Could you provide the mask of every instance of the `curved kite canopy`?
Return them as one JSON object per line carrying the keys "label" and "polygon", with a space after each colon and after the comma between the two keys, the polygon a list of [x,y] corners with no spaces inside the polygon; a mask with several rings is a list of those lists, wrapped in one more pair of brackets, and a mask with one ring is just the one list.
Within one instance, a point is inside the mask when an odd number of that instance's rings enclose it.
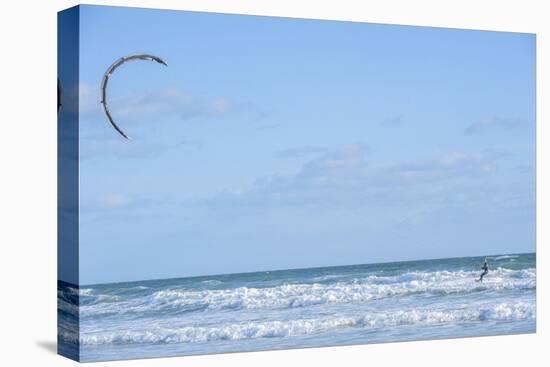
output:
{"label": "curved kite canopy", "polygon": [[116,61],[108,68],[103,77],[101,84],[101,103],[109,121],[116,131],[124,137],[124,138],[129,139],[129,138],[117,125],[114,121],[108,107],[107,100],[107,88],[108,82],[110,77],[117,68],[128,61],[139,60],[154,61],[161,64],[167,66],[167,64],[164,60],[159,57],[153,55],[145,54],[137,54],[120,58]]}

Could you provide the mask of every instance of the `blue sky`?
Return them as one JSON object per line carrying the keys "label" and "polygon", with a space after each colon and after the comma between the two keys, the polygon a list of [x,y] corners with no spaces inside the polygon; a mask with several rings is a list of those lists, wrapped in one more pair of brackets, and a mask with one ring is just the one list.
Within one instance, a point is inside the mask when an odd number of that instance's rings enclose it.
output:
{"label": "blue sky", "polygon": [[[80,37],[80,278],[82,284],[279,269],[414,259],[535,251],[535,35],[476,31],[138,9],[85,6],[81,10]],[[113,74],[109,85],[111,113],[132,141],[123,140],[108,123],[99,104],[99,85],[104,71],[117,57],[144,52],[165,58],[168,67],[144,61],[125,64]]]}

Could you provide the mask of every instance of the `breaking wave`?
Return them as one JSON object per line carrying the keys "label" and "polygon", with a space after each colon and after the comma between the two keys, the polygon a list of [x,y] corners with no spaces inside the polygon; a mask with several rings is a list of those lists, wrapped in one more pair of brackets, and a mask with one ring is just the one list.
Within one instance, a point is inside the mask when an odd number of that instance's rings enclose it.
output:
{"label": "breaking wave", "polygon": [[476,308],[452,310],[417,309],[388,312],[381,312],[356,316],[334,316],[322,318],[298,319],[283,321],[271,321],[234,323],[211,326],[188,326],[177,328],[169,328],[149,327],[142,330],[132,330],[100,332],[81,335],[80,342],[87,345],[118,344],[160,344],[193,343],[226,340],[234,340],[272,338],[315,334],[343,328],[356,328],[373,329],[404,326],[409,325],[443,325],[464,322],[471,322],[492,320],[499,321],[513,321],[531,319],[535,319],[536,307],[534,303],[517,302],[515,303],[502,303],[491,306],[480,306]]}
{"label": "breaking wave", "polygon": [[189,290],[176,288],[160,290],[137,297],[122,300],[113,295],[92,294],[88,293],[85,297],[94,297],[83,303],[80,308],[81,316],[88,317],[103,315],[135,314],[141,316],[148,312],[182,313],[209,310],[222,310],[227,309],[236,310],[245,309],[249,310],[268,308],[294,308],[328,304],[339,304],[365,302],[390,297],[421,294],[432,295],[443,295],[489,291],[498,291],[528,289],[536,289],[536,278],[535,269],[514,270],[499,268],[491,271],[490,275],[481,284],[474,281],[480,272],[455,271],[411,272],[394,276],[378,276],[374,275],[331,283],[311,283],[283,284],[266,288],[242,287],[229,289]]}

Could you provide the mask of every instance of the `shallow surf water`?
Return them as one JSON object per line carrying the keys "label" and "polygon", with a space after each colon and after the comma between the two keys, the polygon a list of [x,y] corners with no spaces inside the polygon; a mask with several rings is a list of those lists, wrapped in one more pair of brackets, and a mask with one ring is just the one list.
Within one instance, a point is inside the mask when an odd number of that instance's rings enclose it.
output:
{"label": "shallow surf water", "polygon": [[535,254],[489,256],[490,271],[482,283],[477,282],[483,257],[459,258],[290,270],[83,286],[79,289],[60,283],[58,295],[58,313],[60,320],[59,348],[79,355],[81,361],[89,361],[275,349],[341,345],[535,332],[536,326],[536,287]]}

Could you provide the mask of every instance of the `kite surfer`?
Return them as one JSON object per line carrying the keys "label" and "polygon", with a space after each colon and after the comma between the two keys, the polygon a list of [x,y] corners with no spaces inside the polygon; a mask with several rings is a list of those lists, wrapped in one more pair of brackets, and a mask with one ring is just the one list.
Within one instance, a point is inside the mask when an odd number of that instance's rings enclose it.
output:
{"label": "kite surfer", "polygon": [[480,268],[484,271],[480,274],[480,278],[476,281],[482,282],[483,281],[483,277],[488,274],[489,270],[487,259],[486,257],[483,264],[484,265]]}

